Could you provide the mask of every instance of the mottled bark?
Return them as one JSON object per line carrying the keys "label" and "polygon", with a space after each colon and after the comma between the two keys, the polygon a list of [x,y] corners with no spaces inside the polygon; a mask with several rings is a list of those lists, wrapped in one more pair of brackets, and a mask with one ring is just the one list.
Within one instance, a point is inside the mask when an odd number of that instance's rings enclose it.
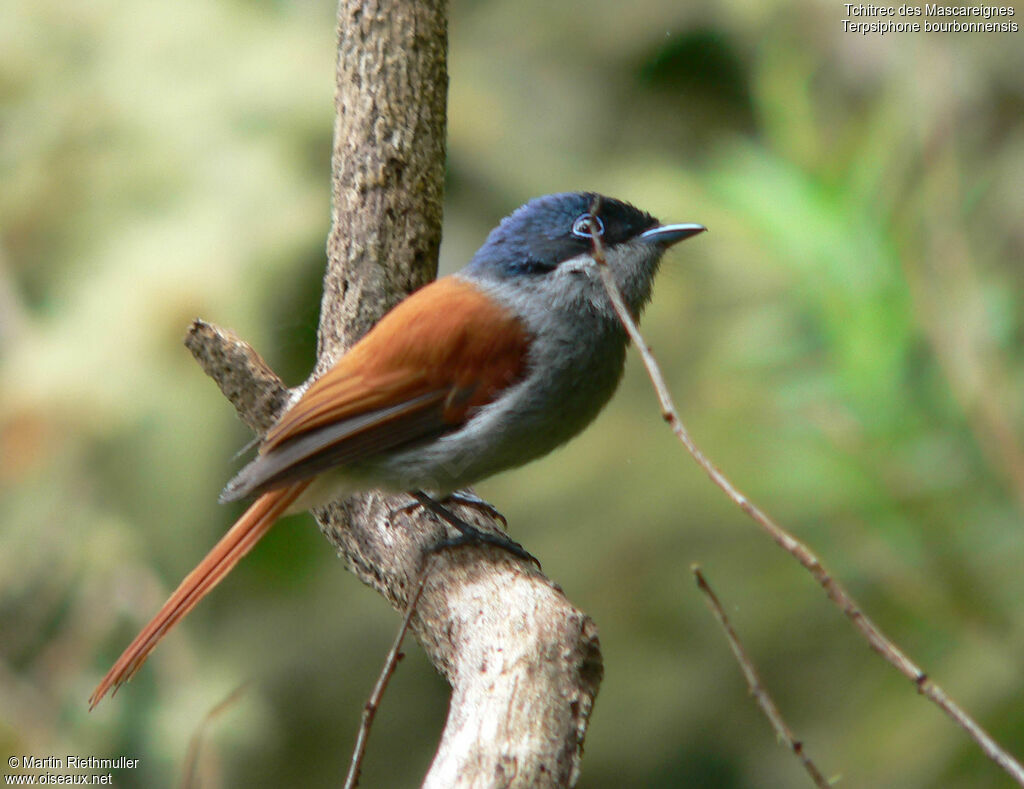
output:
{"label": "mottled bark", "polygon": [[[341,1],[338,11],[339,32],[333,172],[333,212],[319,334],[318,375],[397,301],[435,276],[441,224],[445,145],[447,10],[444,0],[379,2]],[[411,628],[438,670],[451,682],[453,693],[446,726],[425,787],[572,786],[578,777],[583,740],[602,672],[595,625],[534,567],[498,548],[473,546],[443,551],[430,558],[430,573]],[[370,492],[314,511],[318,524],[351,570],[401,611],[415,586],[428,549],[448,535],[444,526],[419,510],[389,515],[410,500]],[[262,433],[288,403],[288,390],[251,348],[226,331],[196,321],[186,344],[250,426]],[[500,528],[477,511],[456,506],[459,515],[485,529]],[[371,744],[369,759],[387,748],[387,743]],[[354,727],[359,713],[351,710]]]}

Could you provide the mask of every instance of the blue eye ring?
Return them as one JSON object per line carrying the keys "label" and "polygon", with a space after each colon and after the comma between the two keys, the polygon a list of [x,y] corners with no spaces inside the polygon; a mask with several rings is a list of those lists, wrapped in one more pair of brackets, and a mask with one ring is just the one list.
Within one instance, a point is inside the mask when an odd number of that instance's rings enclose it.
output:
{"label": "blue eye ring", "polygon": [[580,238],[589,239],[602,236],[604,232],[604,226],[602,220],[597,216],[588,212],[580,215],[574,221],[572,227],[572,234]]}

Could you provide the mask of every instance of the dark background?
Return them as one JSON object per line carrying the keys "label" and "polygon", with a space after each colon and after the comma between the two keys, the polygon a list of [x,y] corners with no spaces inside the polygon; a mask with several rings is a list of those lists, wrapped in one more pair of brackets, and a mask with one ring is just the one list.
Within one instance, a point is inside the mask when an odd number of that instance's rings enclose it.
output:
{"label": "dark background", "polygon": [[[882,627],[1009,750],[1024,757],[1024,319],[1024,33],[847,34],[842,3],[455,1],[452,8],[449,172],[442,269],[461,267],[499,218],[538,193],[588,188],[632,201],[667,221],[701,221],[711,231],[669,253],[643,326],[696,440],[744,491],[811,545]],[[249,435],[180,343],[193,316],[233,327],[294,384],[311,368],[329,210],[335,8],[328,2],[6,0],[0,10],[0,600],[0,754],[129,756],[142,765],[114,774],[118,786],[179,785],[197,737],[201,786],[339,785],[362,709],[399,619],[347,573],[307,516],[284,521],[158,650],[134,681],[90,715],[85,700],[111,661],[239,512],[215,501]],[[513,533],[599,626],[607,670],[588,737],[581,787],[790,787],[806,780],[757,711],[688,570],[702,563],[782,710],[824,772],[849,787],[980,787],[1010,783],[958,729],[868,649],[805,573],[709,484],[665,427],[635,357],[616,399],[590,430],[562,452],[478,488],[509,517]],[[413,786],[427,769],[446,711],[446,686],[411,643],[371,736],[364,786]],[[243,682],[234,703],[206,717]]]}

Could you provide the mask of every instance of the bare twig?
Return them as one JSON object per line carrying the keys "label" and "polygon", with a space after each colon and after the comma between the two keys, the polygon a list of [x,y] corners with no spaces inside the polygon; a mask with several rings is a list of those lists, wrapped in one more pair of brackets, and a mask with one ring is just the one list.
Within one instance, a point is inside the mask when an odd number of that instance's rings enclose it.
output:
{"label": "bare twig", "polygon": [[717,597],[705,579],[698,564],[693,564],[690,569],[694,575],[698,588],[703,592],[708,605],[724,631],[732,651],[748,684],[750,692],[770,722],[778,737],[798,758],[816,786],[822,789],[829,789],[831,783],[822,775],[804,749],[801,741],[797,740],[761,681],[755,667],[730,623]]}
{"label": "bare twig", "polygon": [[872,649],[914,683],[916,690],[935,704],[973,739],[987,756],[1004,770],[1019,786],[1024,786],[1024,767],[996,743],[993,738],[875,625],[837,579],[832,577],[812,551],[775,522],[736,488],[696,445],[679,417],[663,376],[650,348],[639,331],[625,303],[608,265],[599,236],[592,236],[595,261],[612,304],[630,338],[640,353],[660,404],[662,416],[694,459],[716,485],[778,544],[807,569],[832,601],[850,620]]}
{"label": "bare twig", "polygon": [[182,783],[183,789],[188,789],[199,786],[198,773],[200,752],[207,727],[218,717],[239,701],[248,689],[250,683],[248,681],[243,683],[235,689],[206,713],[196,729],[190,741],[184,764]]}
{"label": "bare twig", "polygon": [[394,642],[386,658],[381,673],[367,702],[364,707],[360,727],[345,784],[345,789],[352,789],[357,786],[370,730],[386,687],[402,656],[400,649],[425,584],[430,557],[428,556],[416,587],[406,607],[405,613]]}

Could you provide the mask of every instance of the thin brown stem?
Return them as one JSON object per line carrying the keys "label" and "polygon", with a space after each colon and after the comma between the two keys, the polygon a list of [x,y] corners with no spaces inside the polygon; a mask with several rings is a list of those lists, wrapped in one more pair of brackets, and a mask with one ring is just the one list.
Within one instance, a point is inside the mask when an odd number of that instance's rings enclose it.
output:
{"label": "thin brown stem", "polygon": [[236,688],[207,712],[199,724],[190,740],[184,764],[182,783],[182,789],[189,789],[200,786],[199,773],[199,764],[201,749],[207,728],[213,721],[237,703],[248,689],[250,682],[246,681]]}
{"label": "thin brown stem", "polygon": [[625,303],[606,260],[600,238],[593,236],[594,257],[608,295],[628,335],[641,354],[646,369],[659,401],[662,416],[697,463],[720,489],[767,533],[771,539],[796,559],[815,579],[835,605],[846,615],[872,648],[913,683],[917,691],[933,702],[974,740],[986,755],[1008,774],[1019,785],[1024,787],[1024,767],[997,744],[991,736],[874,624],[838,580],[832,577],[812,551],[775,522],[736,488],[696,445],[679,417],[663,376],[650,348],[639,331]]}
{"label": "thin brown stem", "polygon": [[828,789],[832,785],[821,773],[806,752],[801,741],[796,739],[792,731],[786,723],[770,695],[762,683],[755,667],[727,617],[717,597],[705,579],[699,565],[693,564],[691,569],[698,587],[705,597],[707,603],[723,630],[735,657],[747,682],[750,692],[770,722],[778,737],[794,754],[799,760],[816,786],[822,789]]}
{"label": "thin brown stem", "polygon": [[410,624],[411,619],[424,587],[429,563],[429,556],[414,591],[407,604],[403,619],[374,688],[364,707],[360,727],[345,784],[345,789],[352,789],[357,786],[370,731],[386,687],[402,656],[400,649]]}

